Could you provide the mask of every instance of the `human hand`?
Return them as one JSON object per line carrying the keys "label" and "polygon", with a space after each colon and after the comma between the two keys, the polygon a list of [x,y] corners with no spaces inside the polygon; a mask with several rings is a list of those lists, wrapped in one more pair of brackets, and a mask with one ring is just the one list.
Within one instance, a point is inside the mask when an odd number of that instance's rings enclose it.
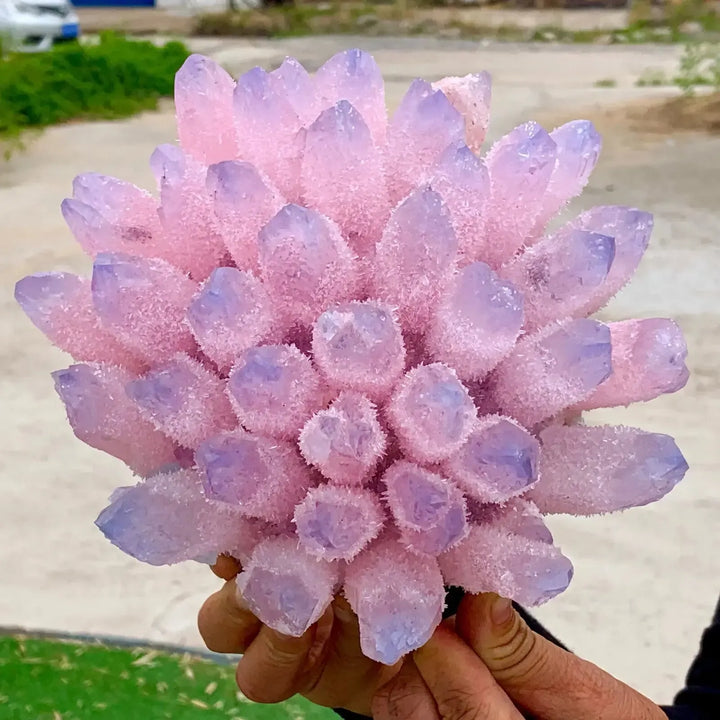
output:
{"label": "human hand", "polygon": [[389,667],[368,659],[361,651],[357,618],[345,600],[338,597],[319,621],[300,638],[286,636],[262,624],[243,603],[237,591],[235,577],[241,568],[232,558],[220,557],[212,570],[226,582],[222,589],[208,598],[199,612],[198,627],[209,650],[224,653],[243,653],[236,671],[236,682],[244,695],[255,702],[268,703],[280,702],[298,693],[316,704],[329,707],[344,708],[363,715],[369,715],[373,695],[399,671],[401,663]]}
{"label": "human hand", "polygon": [[464,597],[453,625],[447,622],[440,626],[432,638],[373,699],[372,707],[374,720],[522,720],[521,710],[540,720],[667,720],[666,716],[655,703],[592,664],[566,651],[531,631],[509,602],[490,594]]}

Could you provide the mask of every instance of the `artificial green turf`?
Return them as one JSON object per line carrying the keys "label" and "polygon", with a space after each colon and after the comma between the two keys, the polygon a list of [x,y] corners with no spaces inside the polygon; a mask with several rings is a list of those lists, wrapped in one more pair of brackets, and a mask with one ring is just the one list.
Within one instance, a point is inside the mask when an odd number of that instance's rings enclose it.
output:
{"label": "artificial green turf", "polygon": [[234,682],[234,667],[184,655],[167,654],[144,648],[129,649],[10,635],[0,637],[0,720],[212,720],[228,718],[245,720],[338,720],[335,714],[297,697],[279,705],[268,706],[251,703],[238,692]]}

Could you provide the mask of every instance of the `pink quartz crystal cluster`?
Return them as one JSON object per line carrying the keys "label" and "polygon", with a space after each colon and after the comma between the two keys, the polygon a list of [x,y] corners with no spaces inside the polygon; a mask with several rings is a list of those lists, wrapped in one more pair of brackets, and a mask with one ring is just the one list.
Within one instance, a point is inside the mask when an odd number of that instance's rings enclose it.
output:
{"label": "pink quartz crystal cluster", "polygon": [[138,559],[157,565],[230,553],[244,564],[237,581],[247,603],[266,624],[297,636],[319,618],[334,596],[342,591],[359,617],[364,653],[388,664],[427,641],[442,615],[446,585],[499,593],[529,605],[543,603],[568,587],[573,566],[554,544],[542,515],[605,513],[656,501],[680,480],[688,467],[671,437],[626,427],[585,426],[581,411],[647,400],[682,387],[688,378],[682,334],[671,320],[657,318],[610,323],[587,319],[628,281],[646,248],[652,227],[651,215],[625,206],[596,207],[548,231],[547,226],[584,187],[600,153],[600,138],[589,121],[573,121],[548,133],[534,121],[518,126],[480,155],[488,120],[491,81],[486,73],[413,84],[388,120],[381,74],[371,55],[354,49],[334,56],[312,76],[292,58],[270,73],[254,68],[236,80],[207,58],[192,55],[176,76],[178,145],[159,146],[150,160],[160,190],[156,196],[121,180],[94,174],[79,175],[62,212],[77,240],[94,261],[90,279],[63,272],[29,276],[17,284],[16,297],[33,322],[79,363],[54,373],[55,386],[78,438],[121,459],[142,479],[116,491],[96,522],[111,542]]}

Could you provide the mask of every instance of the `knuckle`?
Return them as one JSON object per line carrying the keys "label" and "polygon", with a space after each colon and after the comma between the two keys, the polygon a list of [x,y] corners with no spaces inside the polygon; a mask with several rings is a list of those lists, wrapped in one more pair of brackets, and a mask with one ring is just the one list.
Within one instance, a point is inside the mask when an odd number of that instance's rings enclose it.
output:
{"label": "knuckle", "polygon": [[501,682],[506,679],[511,679],[516,682],[526,681],[539,676],[542,672],[548,660],[546,649],[538,637],[519,616],[516,616],[512,629],[508,632],[503,641],[496,646],[493,651],[492,672],[496,679]]}
{"label": "knuckle", "polygon": [[438,704],[441,716],[446,720],[493,720],[497,717],[497,713],[482,696],[476,692],[467,691],[460,689],[454,689],[446,694]]}

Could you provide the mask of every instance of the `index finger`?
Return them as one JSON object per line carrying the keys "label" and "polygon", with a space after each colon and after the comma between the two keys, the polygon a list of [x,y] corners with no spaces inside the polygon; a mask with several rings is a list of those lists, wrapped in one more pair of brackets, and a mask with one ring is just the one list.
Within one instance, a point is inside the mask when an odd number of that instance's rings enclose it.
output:
{"label": "index finger", "polygon": [[490,672],[471,648],[467,645],[445,624],[441,624],[426,645],[415,652],[413,661],[435,700],[440,716],[444,720],[515,720],[523,720],[522,716],[504,691],[495,681]]}

